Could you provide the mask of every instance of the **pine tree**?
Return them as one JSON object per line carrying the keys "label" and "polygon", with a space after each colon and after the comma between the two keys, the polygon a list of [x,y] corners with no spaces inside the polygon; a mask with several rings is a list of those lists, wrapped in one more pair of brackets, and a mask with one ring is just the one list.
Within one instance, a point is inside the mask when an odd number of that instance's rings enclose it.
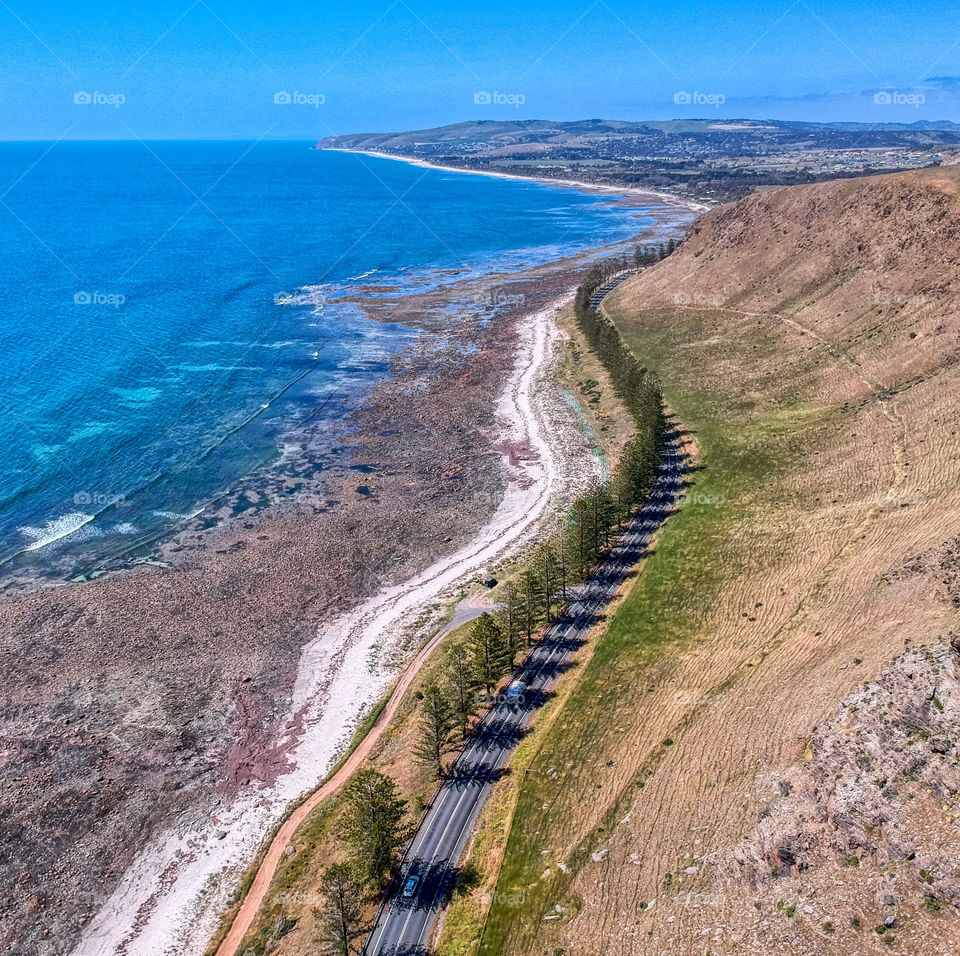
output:
{"label": "pine tree", "polygon": [[564,514],[560,519],[558,531],[554,538],[554,550],[557,557],[560,591],[563,605],[567,604],[567,585],[570,580],[570,572],[567,554],[568,549],[567,532],[567,518]]}
{"label": "pine tree", "polygon": [[451,705],[439,686],[430,683],[423,691],[420,720],[420,739],[415,748],[415,754],[432,772],[437,780],[443,775],[443,758],[449,750],[449,739],[455,726],[455,719]]}
{"label": "pine tree", "polygon": [[504,604],[499,615],[502,630],[508,647],[509,661],[511,668],[515,660],[519,637],[522,629],[523,611],[523,601],[514,584],[508,584],[504,590]]}
{"label": "pine tree", "polygon": [[520,592],[523,602],[524,627],[528,644],[532,643],[538,620],[538,611],[541,601],[541,581],[536,562],[531,566],[526,567],[520,577]]}
{"label": "pine tree", "polygon": [[471,669],[469,655],[466,648],[461,645],[457,645],[451,651],[449,657],[448,672],[451,689],[452,707],[454,716],[458,722],[462,738],[466,738],[469,719],[474,710],[473,701],[473,695],[476,685]]}
{"label": "pine tree", "polygon": [[405,844],[406,835],[403,823],[406,801],[399,799],[395,782],[387,776],[374,769],[362,769],[352,777],[344,789],[346,809],[341,820],[341,833],[351,852],[351,862],[364,883],[378,889],[383,885],[391,872],[395,861],[395,852]]}
{"label": "pine tree", "polygon": [[366,928],[362,926],[360,918],[364,902],[362,889],[358,884],[348,863],[336,863],[327,868],[322,877],[320,891],[322,899],[321,907],[314,907],[314,914],[320,927],[319,941],[322,952],[331,956],[350,956],[360,951],[354,944],[366,933]]}
{"label": "pine tree", "polygon": [[488,694],[493,687],[508,669],[508,648],[500,628],[491,614],[485,612],[475,622],[471,631],[468,647],[473,675],[479,684],[484,685]]}
{"label": "pine tree", "polygon": [[547,542],[537,550],[536,560],[542,583],[542,594],[545,611],[545,621],[549,624],[552,619],[552,600],[558,583],[556,579],[557,573],[555,568],[556,560],[550,542]]}
{"label": "pine tree", "polygon": [[588,522],[589,518],[589,502],[585,497],[575,500],[571,510],[571,515],[573,527],[573,535],[579,576],[582,580],[592,563],[589,542]]}

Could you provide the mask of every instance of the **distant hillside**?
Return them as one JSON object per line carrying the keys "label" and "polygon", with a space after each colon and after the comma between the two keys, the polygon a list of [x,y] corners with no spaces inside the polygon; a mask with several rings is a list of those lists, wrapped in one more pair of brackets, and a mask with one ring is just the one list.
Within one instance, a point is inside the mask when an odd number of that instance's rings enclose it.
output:
{"label": "distant hillside", "polygon": [[573,122],[538,120],[478,120],[412,132],[368,133],[328,137],[317,143],[318,148],[368,150],[466,168],[595,183],[634,185],[673,192],[687,198],[723,201],[739,198],[757,189],[946,164],[960,157],[960,126],[950,121],[919,121],[913,124],[801,123],[776,120],[710,119],[635,122],[590,119]]}
{"label": "distant hillside", "polygon": [[[921,121],[913,124],[801,123],[776,120],[724,119],[702,119],[634,122],[595,119],[567,122],[535,120],[474,120],[435,128],[405,132],[352,134],[326,137],[317,144],[319,148],[405,150],[439,146],[468,145],[502,151],[503,147],[560,146],[586,148],[593,144],[638,138],[646,140],[703,138],[721,145],[730,155],[747,154],[758,147],[784,147],[788,145],[846,147],[873,145],[905,146],[935,143],[954,144],[960,142],[960,125],[949,121]],[[512,149],[515,154],[524,149]]]}

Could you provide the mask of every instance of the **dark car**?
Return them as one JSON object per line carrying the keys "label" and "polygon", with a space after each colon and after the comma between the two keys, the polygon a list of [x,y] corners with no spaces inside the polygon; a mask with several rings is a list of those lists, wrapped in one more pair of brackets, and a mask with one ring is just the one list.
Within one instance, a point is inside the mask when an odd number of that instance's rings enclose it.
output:
{"label": "dark car", "polygon": [[420,876],[412,875],[406,881],[402,890],[402,897],[406,899],[412,898],[416,893],[420,880]]}

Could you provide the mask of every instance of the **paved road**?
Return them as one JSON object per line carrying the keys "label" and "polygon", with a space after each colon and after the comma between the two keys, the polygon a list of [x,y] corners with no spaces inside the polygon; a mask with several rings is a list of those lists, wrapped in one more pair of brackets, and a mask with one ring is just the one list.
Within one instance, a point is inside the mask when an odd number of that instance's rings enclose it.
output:
{"label": "paved road", "polygon": [[425,954],[432,924],[447,902],[455,881],[456,867],[489,790],[500,774],[533,715],[543,704],[550,689],[639,558],[652,535],[673,505],[680,488],[682,465],[672,444],[647,504],[627,523],[605,562],[596,569],[586,583],[577,588],[565,612],[557,618],[529,655],[520,678],[526,686],[519,701],[502,700],[492,706],[449,773],[447,779],[424,817],[405,856],[396,885],[402,886],[410,876],[420,877],[416,893],[410,900],[396,892],[382,909],[364,951],[365,956],[408,956]]}
{"label": "paved road", "polygon": [[607,281],[590,296],[590,306],[592,310],[596,311],[605,296],[627,279],[636,274],[635,272],[631,270],[620,274]]}

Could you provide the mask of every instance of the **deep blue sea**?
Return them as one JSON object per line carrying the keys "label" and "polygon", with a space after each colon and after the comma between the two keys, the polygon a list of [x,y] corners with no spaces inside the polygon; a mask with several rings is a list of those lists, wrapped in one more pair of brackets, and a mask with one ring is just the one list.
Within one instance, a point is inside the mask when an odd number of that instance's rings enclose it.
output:
{"label": "deep blue sea", "polygon": [[24,569],[68,561],[71,554],[116,556],[157,537],[281,455],[284,431],[312,408],[340,415],[342,402],[324,402],[385,375],[391,354],[415,333],[401,326],[373,321],[352,306],[284,306],[284,295],[312,285],[339,290],[374,281],[428,282],[432,276],[515,269],[631,237],[651,221],[640,211],[568,188],[419,168],[395,161],[312,150],[304,143],[101,143],[0,143],[0,544],[0,567]]}

